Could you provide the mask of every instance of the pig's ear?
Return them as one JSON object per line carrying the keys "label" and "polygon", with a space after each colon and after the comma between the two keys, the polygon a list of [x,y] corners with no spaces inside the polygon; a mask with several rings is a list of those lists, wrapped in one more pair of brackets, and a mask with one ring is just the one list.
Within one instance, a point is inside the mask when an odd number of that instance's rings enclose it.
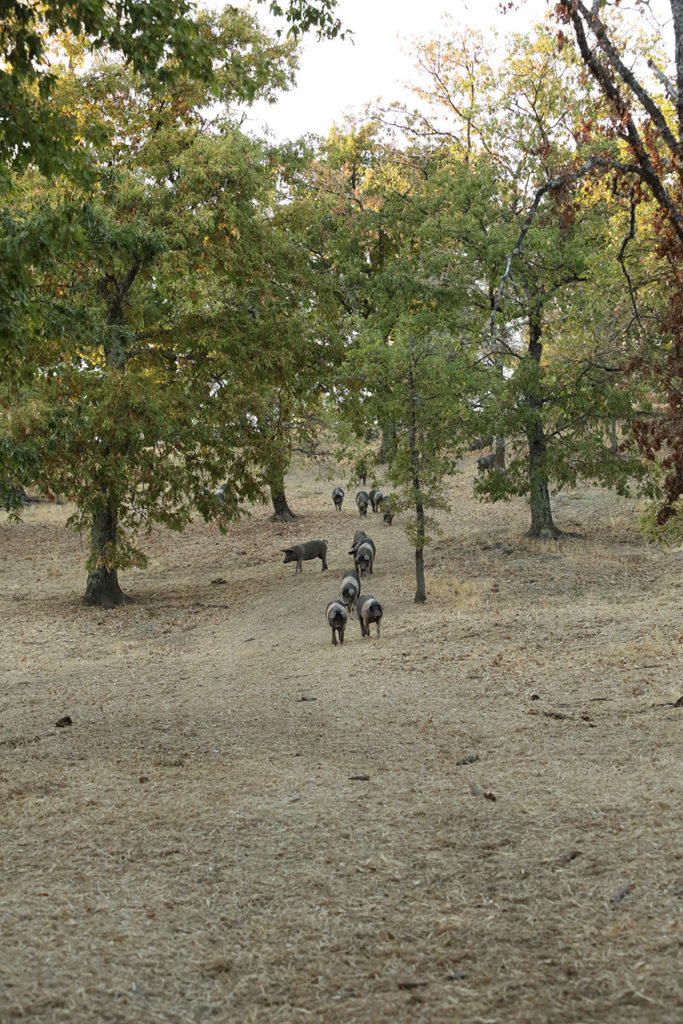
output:
{"label": "pig's ear", "polygon": [[289,549],[281,549],[282,553],[283,553],[287,554],[292,552],[294,550],[291,548],[287,548]]}

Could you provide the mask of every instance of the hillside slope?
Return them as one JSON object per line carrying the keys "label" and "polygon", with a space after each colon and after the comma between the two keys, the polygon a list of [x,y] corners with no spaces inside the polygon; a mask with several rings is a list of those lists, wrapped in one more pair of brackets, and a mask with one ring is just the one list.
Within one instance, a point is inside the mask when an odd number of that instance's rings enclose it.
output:
{"label": "hillside slope", "polygon": [[[82,606],[84,546],[63,528],[64,506],[29,506],[22,525],[0,524],[0,738],[3,892],[0,908],[0,1020],[42,1022],[218,1021],[431,1024],[456,1020],[528,1024],[630,1021],[679,1024],[683,994],[679,970],[683,890],[680,834],[683,665],[683,552],[646,548],[634,527],[634,504],[589,487],[557,497],[556,522],[581,536],[542,544],[525,539],[529,513],[522,501],[488,508],[471,498],[472,459],[451,483],[452,512],[440,516],[443,534],[426,553],[428,604],[414,606],[413,556],[399,517],[390,529],[371,513],[360,523],[350,486],[342,513],[333,511],[331,487],[345,481],[337,466],[299,467],[288,479],[289,502],[300,517],[292,526],[272,524],[263,506],[224,536],[201,522],[180,536],[157,530],[149,540],[150,567],[120,580],[135,602],[111,613]],[[332,647],[324,606],[338,591],[353,533],[361,525],[377,542],[375,573],[364,584],[386,607],[381,639],[362,640],[357,620],[349,624],[344,647]],[[298,576],[279,549],[317,536],[329,540],[328,573],[311,561]]]}

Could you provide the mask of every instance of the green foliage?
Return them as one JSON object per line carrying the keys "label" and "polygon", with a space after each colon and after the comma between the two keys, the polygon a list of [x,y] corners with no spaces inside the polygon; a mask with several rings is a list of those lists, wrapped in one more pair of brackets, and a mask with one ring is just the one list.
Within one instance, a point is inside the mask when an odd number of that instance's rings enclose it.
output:
{"label": "green foliage", "polygon": [[[475,378],[479,384],[483,375],[477,364],[475,323],[482,318],[471,302],[478,266],[468,254],[469,239],[465,219],[471,212],[461,164],[435,154],[414,150],[407,154],[381,140],[377,126],[371,124],[345,134],[333,133],[322,150],[312,176],[318,216],[308,238],[321,264],[336,273],[338,298],[348,340],[343,362],[337,375],[334,393],[342,421],[353,426],[357,437],[366,438],[380,430],[390,433],[391,443],[383,447],[394,508],[410,508],[415,515],[406,528],[416,551],[417,600],[425,600],[421,553],[436,524],[426,511],[444,507],[443,479],[452,472],[472,418],[469,400]],[[346,453],[358,457],[357,445],[347,443]]]}
{"label": "green foliage", "polygon": [[672,503],[672,514],[661,523],[661,507],[659,501],[651,501],[647,505],[645,510],[641,516],[640,523],[641,532],[648,542],[668,546],[680,545],[683,541],[683,502]]}
{"label": "green foliage", "polygon": [[[144,355],[136,351],[141,335],[161,343],[162,336],[178,326],[182,304],[168,296],[170,275],[163,284],[152,276],[160,271],[178,274],[177,285],[201,263],[199,248],[202,208],[230,171],[216,159],[204,182],[204,193],[186,194],[186,217],[178,220],[178,183],[183,155],[190,161],[211,131],[205,114],[211,103],[269,97],[292,81],[294,45],[270,40],[245,11],[228,7],[223,14],[194,16],[194,8],[183,0],[159,0],[112,5],[96,0],[86,3],[7,4],[0,37],[0,103],[13,114],[0,123],[0,373],[0,405],[4,422],[21,400],[20,391],[61,362],[77,375],[80,361],[125,366],[134,351],[137,359],[150,359],[151,344]],[[40,448],[39,434],[21,442],[6,439],[2,491],[12,494],[11,480],[35,477],[35,457]],[[195,292],[193,304],[184,303],[186,316],[198,308],[200,297]],[[148,288],[130,304],[129,297],[144,281]],[[190,264],[184,231],[195,248]],[[101,59],[120,52],[124,64]],[[179,187],[191,181],[187,165]]]}
{"label": "green foliage", "polygon": [[79,149],[77,124],[70,112],[50,102],[67,54],[59,51],[59,41],[76,37],[81,40],[80,51],[92,53],[104,50],[121,55],[136,74],[155,87],[173,79],[181,67],[184,74],[210,80],[212,76],[212,60],[218,55],[210,36],[201,32],[200,25],[194,18],[192,5],[184,0],[128,0],[116,5],[100,0],[76,3],[54,0],[39,4],[28,4],[15,0],[4,3],[0,50],[0,107],[12,111],[12,117],[3,118],[0,129],[0,175],[23,169],[32,164],[48,177],[83,166],[83,154]]}
{"label": "green foliage", "polygon": [[[533,221],[526,225],[523,246],[519,244],[521,222],[536,192],[558,173],[558,168],[581,158],[587,126],[605,113],[590,91],[573,52],[558,51],[554,37],[542,29],[526,38],[511,38],[498,77],[473,77],[472,68],[486,65],[489,56],[472,34],[439,47],[425,45],[423,66],[431,71],[431,85],[424,90],[433,107],[421,122],[437,135],[443,152],[455,136],[474,185],[479,186],[480,202],[470,201],[474,216],[459,217],[453,236],[463,240],[466,225],[468,251],[478,253],[479,281],[496,291],[496,320],[481,358],[490,370],[473,396],[480,415],[474,432],[506,439],[506,471],[477,474],[474,491],[491,502],[519,494],[530,495],[533,522],[541,501],[547,501],[548,490],[575,484],[580,477],[599,480],[605,485],[624,491],[631,477],[643,476],[639,459],[609,452],[606,434],[611,421],[628,421],[641,390],[626,373],[631,346],[643,342],[643,323],[633,319],[632,302],[652,281],[647,240],[630,241],[643,262],[628,254],[629,214],[620,197],[597,184],[585,189],[582,205],[567,191],[549,190],[538,204]],[[614,141],[604,138],[602,153],[615,152]],[[478,301],[487,302],[486,286],[478,291]],[[488,175],[488,189],[482,189],[482,170]],[[451,124],[439,123],[439,114],[450,116]],[[505,270],[503,291],[498,283]]]}
{"label": "green foliage", "polygon": [[11,519],[18,520],[23,506],[22,494],[24,482],[33,478],[37,472],[40,460],[38,447],[28,441],[14,437],[0,421],[0,507],[9,513]]}
{"label": "green foliage", "polygon": [[[145,563],[137,537],[156,522],[181,530],[196,509],[224,527],[238,512],[238,501],[259,495],[273,460],[282,456],[281,436],[322,385],[330,358],[324,339],[316,286],[305,249],[297,242],[284,213],[277,215],[277,184],[283,169],[278,155],[243,135],[223,112],[206,121],[207,90],[193,78],[174,78],[161,96],[121,65],[95,64],[85,76],[67,76],[53,94],[75,111],[91,139],[101,171],[88,194],[61,180],[52,187],[48,200],[42,183],[24,184],[13,222],[50,214],[57,222],[68,209],[78,209],[78,231],[60,253],[46,259],[30,293],[32,316],[22,324],[37,358],[27,374],[23,405],[14,397],[24,436],[42,438],[41,478],[77,505],[71,524],[83,530],[97,519],[112,523],[112,535],[96,539],[88,567],[112,569]],[[291,44],[273,45],[239,13],[216,21],[216,32],[234,43],[214,80],[227,97],[234,85],[236,53],[243,51],[240,76],[251,66],[259,89],[290,73]],[[215,500],[213,488],[228,480],[225,501]],[[273,427],[270,421],[275,408],[281,421]]]}
{"label": "green foliage", "polygon": [[[289,24],[288,33],[296,38],[315,27],[317,39],[338,37],[343,38],[347,35],[347,31],[343,30],[340,20],[334,17],[334,10],[338,0],[316,0],[312,2],[305,0],[289,0],[285,7],[275,0],[270,0],[269,5],[271,13],[277,16],[286,18]],[[282,34],[280,29],[277,34]]]}

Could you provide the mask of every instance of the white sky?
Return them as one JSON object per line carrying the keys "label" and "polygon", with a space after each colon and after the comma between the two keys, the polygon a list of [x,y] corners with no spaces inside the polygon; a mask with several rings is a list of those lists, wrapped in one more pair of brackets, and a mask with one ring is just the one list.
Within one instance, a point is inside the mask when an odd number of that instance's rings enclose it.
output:
{"label": "white sky", "polygon": [[[326,135],[334,123],[341,124],[347,114],[360,113],[365,105],[378,99],[389,102],[405,96],[400,84],[417,79],[412,60],[408,53],[410,39],[437,36],[444,28],[443,15],[448,13],[454,25],[466,25],[486,31],[492,25],[498,25],[498,32],[517,31],[533,21],[527,12],[517,16],[501,15],[498,10],[499,0],[339,0],[336,11],[343,25],[354,32],[354,40],[317,41],[313,35],[304,42],[296,89],[283,95],[275,106],[259,105],[250,116],[249,127],[257,131],[267,125],[271,129],[277,141],[298,136],[307,132]],[[525,7],[533,8],[537,14],[545,8],[545,0],[526,0]]]}
{"label": "white sky", "polygon": [[[275,141],[293,139],[309,132],[326,136],[334,123],[342,124],[347,114],[361,113],[366,103],[381,99],[387,102],[407,97],[401,83],[418,81],[408,52],[410,39],[434,37],[444,31],[444,14],[449,14],[451,28],[469,27],[481,30],[485,35],[496,30],[500,38],[511,32],[521,32],[543,19],[549,0],[522,0],[516,13],[500,13],[500,0],[339,0],[336,11],[344,26],[354,32],[354,40],[317,41],[311,33],[304,43],[296,88],[282,95],[275,106],[260,104],[251,109],[245,128],[257,135],[268,129]],[[269,25],[267,2],[254,7],[262,23]],[[201,6],[222,7],[221,0],[200,0]],[[666,0],[655,0],[659,5]]]}

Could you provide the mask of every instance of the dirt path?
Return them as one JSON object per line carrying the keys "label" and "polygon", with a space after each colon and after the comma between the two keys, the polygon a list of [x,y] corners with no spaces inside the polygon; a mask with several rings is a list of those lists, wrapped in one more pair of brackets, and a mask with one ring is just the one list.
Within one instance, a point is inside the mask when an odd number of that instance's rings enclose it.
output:
{"label": "dirt path", "polygon": [[[292,527],[272,525],[262,508],[224,537],[200,523],[181,536],[153,533],[148,570],[122,578],[135,603],[110,614],[81,606],[84,555],[78,539],[63,531],[64,508],[30,508],[21,527],[2,524],[0,724],[3,889],[0,898],[0,1019],[44,1024],[319,1021],[326,1024],[442,1022],[676,1024],[681,1020],[681,709],[673,706],[683,691],[683,552],[647,549],[633,526],[633,505],[591,488],[557,499],[557,523],[586,537],[542,546],[524,540],[528,512],[522,502],[488,509],[472,501],[469,470],[452,483],[453,508],[427,558],[428,604],[415,607],[412,553],[398,519],[389,530],[370,512],[366,527],[379,548],[371,588],[386,606],[381,640],[362,640],[355,620],[343,648],[333,647],[323,608],[338,589],[358,515],[331,509],[332,482],[305,468],[291,475],[287,494],[302,518]],[[298,577],[279,552],[291,542],[323,536],[329,541],[329,572],[312,561]]]}

